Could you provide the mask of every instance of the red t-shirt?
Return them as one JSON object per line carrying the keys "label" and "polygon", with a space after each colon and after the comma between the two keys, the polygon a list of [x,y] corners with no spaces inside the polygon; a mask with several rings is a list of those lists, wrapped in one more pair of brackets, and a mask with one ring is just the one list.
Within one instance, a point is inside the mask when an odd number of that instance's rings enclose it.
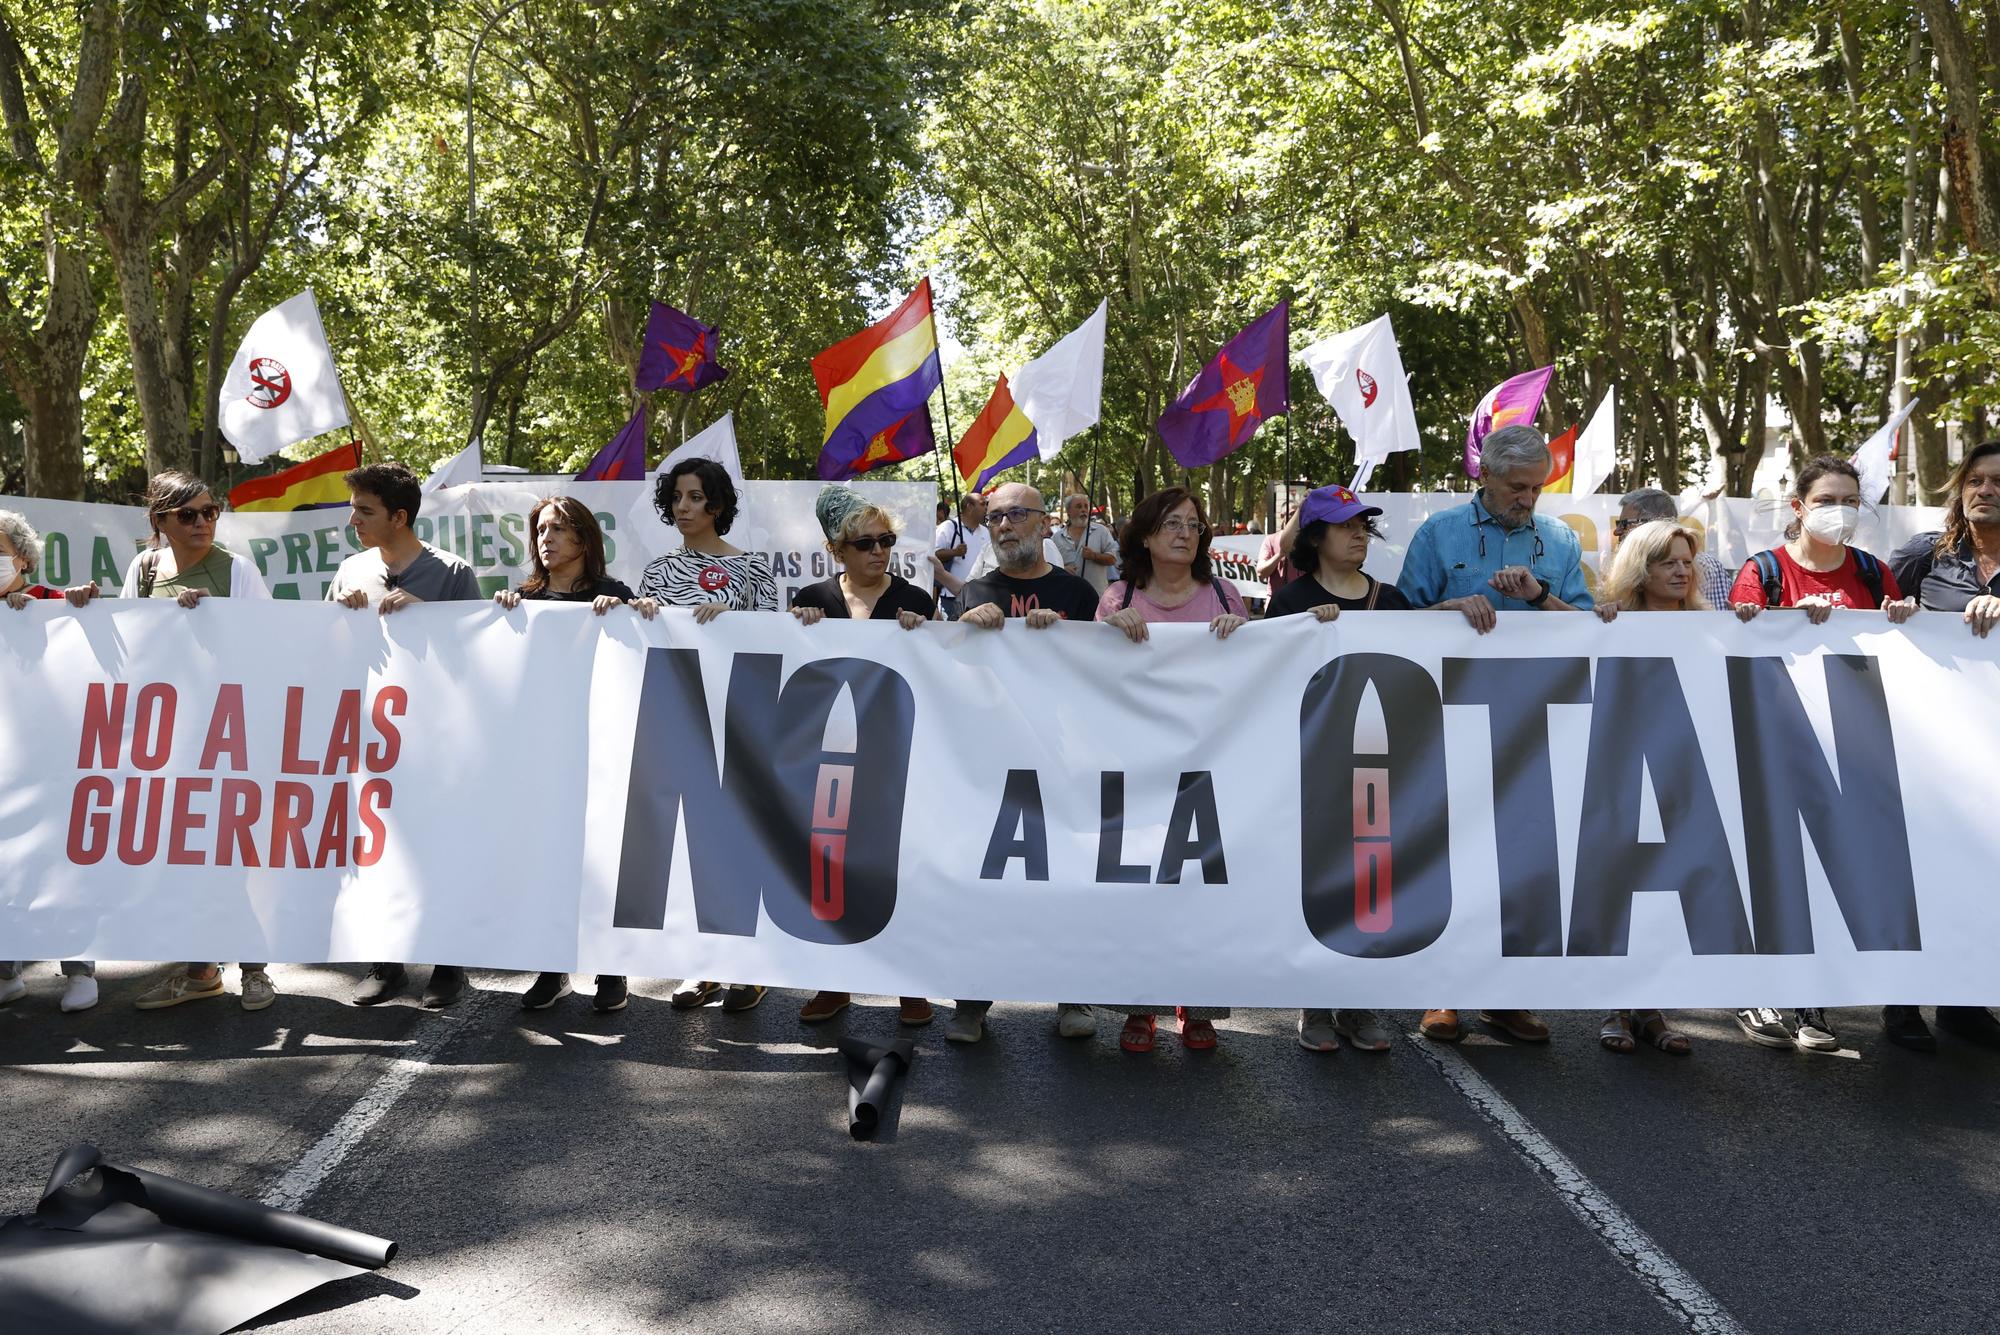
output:
{"label": "red t-shirt", "polygon": [[[1782,596],[1781,607],[1794,607],[1802,597],[1824,595],[1836,608],[1872,608],[1878,606],[1860,575],[1853,549],[1849,549],[1846,561],[1834,571],[1818,572],[1801,567],[1782,546],[1774,549],[1780,573]],[[1746,603],[1767,606],[1760,570],[1754,557],[1741,570],[1730,592],[1731,605]],[[1878,561],[1883,602],[1899,600],[1902,596],[1893,574],[1885,564]]]}

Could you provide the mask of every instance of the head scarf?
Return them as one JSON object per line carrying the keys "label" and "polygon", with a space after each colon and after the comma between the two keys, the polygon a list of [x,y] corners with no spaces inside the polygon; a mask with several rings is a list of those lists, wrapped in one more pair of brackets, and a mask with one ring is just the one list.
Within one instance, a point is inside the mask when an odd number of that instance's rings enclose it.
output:
{"label": "head scarf", "polygon": [[831,483],[821,491],[815,503],[815,515],[829,543],[838,541],[844,525],[853,514],[869,507],[870,503],[859,493],[849,486]]}

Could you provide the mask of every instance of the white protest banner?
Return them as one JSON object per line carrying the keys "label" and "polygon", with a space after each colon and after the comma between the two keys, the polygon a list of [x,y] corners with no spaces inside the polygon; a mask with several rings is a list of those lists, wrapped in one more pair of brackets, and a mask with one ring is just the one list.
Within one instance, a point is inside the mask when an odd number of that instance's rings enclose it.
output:
{"label": "white protest banner", "polygon": [[1821,628],[1782,610],[1743,625],[1727,614],[1508,614],[1484,637],[1453,617],[1378,612],[1250,625],[1219,643],[1203,627],[1158,626],[1144,645],[1099,625],[899,628],[732,612],[703,627],[678,608],[654,622],[575,607],[414,606],[390,617],[323,606],[211,601],[192,611],[154,604],[37,605],[0,616],[0,726],[13,743],[0,754],[0,953],[10,957],[457,961],[476,966],[753,979],[774,986],[890,994],[1173,1004],[1569,1007],[1993,1002],[2000,943],[1990,799],[2000,782],[2000,640],[1977,640],[1956,616],[1839,614]]}
{"label": "white protest banner", "polygon": [[[1792,517],[1789,508],[1762,501],[1683,494],[1677,502],[1683,521],[1703,533],[1706,549],[1734,573],[1757,551],[1781,545]],[[1420,524],[1431,515],[1467,503],[1468,493],[1366,493],[1364,499],[1385,512],[1376,519],[1385,536],[1372,544],[1364,569],[1378,579],[1393,583],[1400,572],[1404,552]],[[1568,524],[1579,537],[1586,580],[1593,590],[1610,546],[1612,522],[1619,512],[1618,496],[1544,493],[1538,514]],[[1863,507],[1860,527],[1852,543],[1885,560],[1900,546],[1920,533],[1941,529],[1945,512],[1937,507],[1884,505]],[[1246,597],[1266,598],[1269,587],[1254,577],[1254,562],[1262,538],[1256,535],[1230,535],[1214,538],[1210,555]]]}
{"label": "white protest banner", "polygon": [[225,374],[219,393],[219,426],[245,463],[257,463],[291,444],[349,424],[349,412],[313,293],[308,289],[260,315],[250,327]]}
{"label": "white protest banner", "polygon": [[[646,482],[577,482],[566,479],[557,484],[479,483],[426,494],[413,529],[420,538],[471,562],[487,593],[517,585],[527,576],[526,515],[536,501],[553,490],[576,495],[588,503],[605,530],[610,573],[635,587],[646,563],[680,544],[678,534],[650,509]],[[218,543],[254,562],[277,598],[319,600],[342,559],[357,550],[344,508],[288,512],[225,513],[218,522]],[[94,581],[113,594],[149,531],[144,508],[0,497],[0,508],[20,511],[46,540],[42,581],[58,587]],[[728,540],[747,550],[764,552],[771,561],[783,599],[835,572],[812,508],[824,483],[803,482],[746,482],[740,490],[741,509]],[[922,588],[931,588],[932,576],[924,551],[933,526],[936,486],[931,482],[863,482],[851,484],[893,516],[902,537],[891,568]]]}

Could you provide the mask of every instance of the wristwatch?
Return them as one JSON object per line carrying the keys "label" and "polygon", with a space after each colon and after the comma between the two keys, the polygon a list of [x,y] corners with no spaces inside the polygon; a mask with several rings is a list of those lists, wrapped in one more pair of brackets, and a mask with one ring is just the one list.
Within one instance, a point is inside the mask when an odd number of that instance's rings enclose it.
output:
{"label": "wristwatch", "polygon": [[1530,607],[1540,608],[1545,604],[1551,595],[1552,587],[1547,580],[1538,578],[1540,589],[1539,593],[1533,598],[1526,600]]}

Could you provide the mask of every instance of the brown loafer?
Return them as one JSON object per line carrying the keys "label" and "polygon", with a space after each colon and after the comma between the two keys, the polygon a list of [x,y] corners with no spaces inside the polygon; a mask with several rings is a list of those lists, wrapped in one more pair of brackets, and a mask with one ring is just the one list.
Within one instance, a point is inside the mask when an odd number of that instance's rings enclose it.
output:
{"label": "brown loafer", "polygon": [[1424,1012],[1419,1031],[1427,1038],[1441,1042],[1456,1042],[1463,1036],[1458,1013],[1455,1009],[1431,1009]]}
{"label": "brown loafer", "polygon": [[902,997],[900,1001],[899,1022],[904,1025],[918,1026],[930,1023],[934,1015],[933,1007],[928,999],[920,997]]}
{"label": "brown loafer", "polygon": [[1551,1030],[1530,1010],[1483,1010],[1478,1014],[1481,1022],[1501,1030],[1518,1041],[1537,1043],[1548,1042]]}
{"label": "brown loafer", "polygon": [[850,994],[843,992],[819,991],[802,1006],[798,1018],[805,1023],[819,1023],[831,1019],[847,1008],[851,1001]]}

